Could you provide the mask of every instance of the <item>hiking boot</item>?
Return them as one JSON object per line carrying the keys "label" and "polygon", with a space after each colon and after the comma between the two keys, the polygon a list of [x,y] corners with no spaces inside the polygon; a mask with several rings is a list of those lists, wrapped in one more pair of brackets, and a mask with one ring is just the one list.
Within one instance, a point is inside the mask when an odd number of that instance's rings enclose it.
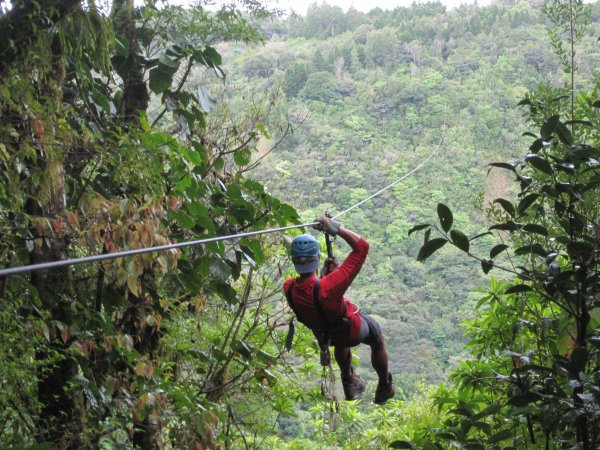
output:
{"label": "hiking boot", "polygon": [[347,379],[342,378],[342,385],[346,401],[357,400],[362,394],[366,386],[365,382],[360,379],[355,373],[352,368],[351,376]]}
{"label": "hiking boot", "polygon": [[391,373],[388,374],[388,378],[387,382],[379,382],[376,390],[374,403],[381,405],[385,404],[388,399],[392,398],[395,394],[395,390],[393,386]]}

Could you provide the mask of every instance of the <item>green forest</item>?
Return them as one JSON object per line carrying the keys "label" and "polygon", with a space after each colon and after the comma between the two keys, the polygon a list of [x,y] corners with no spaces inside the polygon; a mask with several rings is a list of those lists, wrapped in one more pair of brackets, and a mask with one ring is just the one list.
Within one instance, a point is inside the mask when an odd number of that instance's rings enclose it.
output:
{"label": "green forest", "polygon": [[[489,6],[465,5],[450,10],[438,1],[387,10],[376,7],[367,13],[314,2],[304,16],[283,13],[264,1],[240,0],[218,7],[203,1],[187,6],[155,0],[13,0],[0,3],[0,270],[100,255],[99,261],[0,275],[0,449],[67,449],[561,449],[594,450],[600,447],[600,2],[573,0],[493,0]],[[289,254],[290,241],[301,232],[315,235],[326,252],[324,235],[304,225],[327,212],[370,242],[370,255],[347,296],[383,326],[397,395],[381,407],[372,403],[377,381],[366,345],[358,347],[352,363],[368,387],[360,400],[344,401],[338,372],[320,366],[318,346],[308,328],[289,325],[293,316],[281,288],[284,280],[296,275]],[[168,250],[112,258],[111,254],[169,245]],[[351,249],[338,238],[332,249],[341,261]],[[177,245],[213,238],[212,243]]]}

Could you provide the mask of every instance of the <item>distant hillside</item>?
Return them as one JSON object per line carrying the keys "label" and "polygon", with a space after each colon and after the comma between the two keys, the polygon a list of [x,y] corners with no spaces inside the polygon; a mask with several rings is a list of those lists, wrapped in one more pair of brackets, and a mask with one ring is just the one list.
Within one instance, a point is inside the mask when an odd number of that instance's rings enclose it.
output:
{"label": "distant hillside", "polygon": [[[264,24],[269,39],[263,47],[233,46],[225,50],[229,82],[227,91],[234,101],[274,92],[272,110],[265,117],[273,143],[280,136],[276,123],[303,124],[264,159],[259,176],[272,193],[295,206],[307,220],[330,209],[334,214],[356,203],[401,176],[424,160],[444,136],[439,154],[420,171],[381,196],[342,218],[346,225],[364,235],[373,244],[369,260],[350,291],[350,298],[381,321],[389,341],[392,370],[408,391],[419,378],[435,383],[462,349],[463,341],[459,324],[472,314],[476,288],[485,286],[479,270],[448,249],[426,266],[415,261],[420,238],[406,236],[413,224],[431,219],[438,201],[449,204],[455,212],[455,220],[472,235],[481,231],[479,226],[491,201],[505,194],[507,180],[494,170],[486,177],[487,163],[525,153],[521,113],[515,104],[543,81],[562,86],[564,74],[548,42],[545,18],[536,4],[524,1],[480,7],[466,6],[448,12],[440,3],[421,4],[389,11],[374,9],[368,15],[325,5],[311,7],[306,17],[291,17],[286,22]],[[600,58],[593,36],[588,37],[579,77],[590,80]],[[594,9],[595,36],[599,29],[600,7],[597,2]]]}

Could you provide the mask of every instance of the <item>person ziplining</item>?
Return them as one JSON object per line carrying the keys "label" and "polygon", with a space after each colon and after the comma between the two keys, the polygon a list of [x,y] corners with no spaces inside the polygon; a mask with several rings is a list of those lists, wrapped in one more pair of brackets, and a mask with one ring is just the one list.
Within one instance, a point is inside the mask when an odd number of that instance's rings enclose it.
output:
{"label": "person ziplining", "polygon": [[315,336],[322,351],[328,351],[329,346],[334,346],[334,355],[341,372],[341,380],[346,400],[357,400],[362,394],[367,384],[357,376],[351,362],[351,348],[363,343],[371,347],[371,363],[379,378],[374,400],[375,404],[383,404],[395,395],[391,374],[388,370],[388,356],[383,334],[379,325],[375,320],[364,313],[354,304],[343,296],[363,266],[369,250],[369,244],[364,238],[342,226],[341,223],[329,217],[323,216],[315,221],[313,228],[333,236],[338,235],[348,243],[352,250],[340,267],[335,259],[330,256],[325,260],[320,279],[317,272],[320,262],[320,249],[316,238],[308,234],[299,235],[293,239],[291,247],[292,261],[299,276],[285,280],[283,287],[288,303],[299,321],[309,328]]}
{"label": "person ziplining", "polygon": [[316,278],[320,257],[318,242],[312,235],[302,235],[295,238],[292,245],[292,258],[300,277],[285,281],[285,292],[291,306],[299,320],[311,329],[319,341],[322,349],[333,345],[335,358],[340,368],[346,400],[353,400],[360,397],[366,385],[355,373],[351,363],[351,347],[364,343],[371,347],[371,362],[379,378],[374,403],[383,404],[395,394],[391,375],[388,371],[388,357],[383,335],[376,321],[360,311],[357,306],[344,298],[344,294],[361,268],[367,256],[369,245],[365,239],[345,228],[335,219],[355,209],[386,191],[417,171],[436,155],[444,139],[445,125],[439,142],[431,154],[414,168],[383,188],[345,210],[332,217],[323,216],[315,222],[200,239],[150,247],[140,248],[0,269],[0,280],[9,276],[31,272],[104,261],[144,254],[227,241],[296,229],[310,226],[334,236],[338,233],[353,249],[340,268],[332,257],[325,261],[322,279]]}

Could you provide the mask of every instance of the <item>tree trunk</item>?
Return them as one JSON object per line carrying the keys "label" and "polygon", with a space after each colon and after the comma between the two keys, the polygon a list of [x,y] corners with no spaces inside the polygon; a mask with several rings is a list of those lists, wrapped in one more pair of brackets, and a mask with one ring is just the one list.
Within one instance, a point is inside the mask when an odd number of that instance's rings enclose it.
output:
{"label": "tree trunk", "polygon": [[[132,126],[136,126],[141,112],[145,113],[148,107],[149,99],[149,94],[144,75],[144,67],[140,65],[136,56],[140,53],[139,34],[135,19],[135,10],[133,0],[115,0],[111,15],[115,24],[115,31],[127,38],[129,45],[128,67],[121,69],[115,68],[124,81],[122,105],[120,109],[126,122]],[[141,277],[143,294],[139,296],[129,293],[129,305],[124,315],[123,322],[123,331],[134,337],[134,344],[139,354],[152,356],[159,344],[159,335],[156,329],[145,324],[145,318],[154,311],[160,310],[159,297],[156,291],[156,281],[152,270],[146,269]],[[142,448],[153,448],[157,447],[156,435],[159,430],[159,424],[152,422],[147,413],[144,418],[134,420],[134,431],[132,439],[135,446]],[[151,299],[150,304],[146,303],[146,299]]]}
{"label": "tree trunk", "polygon": [[[47,325],[54,332],[47,347],[37,349],[36,358],[40,363],[37,385],[37,397],[41,406],[39,420],[40,434],[36,440],[53,442],[56,448],[76,448],[80,445],[77,440],[82,430],[82,423],[77,396],[70,390],[69,383],[78,372],[78,363],[68,351],[74,316],[71,272],[69,268],[33,272],[31,276],[32,285],[37,289],[42,305],[42,310],[48,312],[51,322]],[[68,239],[66,223],[66,210],[65,173],[63,163],[63,145],[45,145],[43,136],[37,136],[32,142],[38,153],[33,163],[34,170],[41,173],[40,182],[32,185],[31,197],[25,209],[31,218],[31,233],[34,239],[34,248],[30,256],[32,264],[68,258]],[[46,103],[48,113],[32,122],[33,135],[38,135],[45,130],[57,130],[56,119],[61,109],[62,101],[61,87],[64,75],[64,68],[59,38],[55,37],[50,45],[52,60],[45,83],[40,86],[40,96]],[[23,139],[27,139],[28,130],[24,130]],[[55,141],[60,142],[62,136],[57,136]]]}
{"label": "tree trunk", "polygon": [[144,69],[139,63],[135,55],[140,54],[139,35],[134,16],[135,12],[133,0],[116,0],[113,4],[112,16],[115,22],[115,30],[120,34],[126,37],[129,43],[129,56],[127,60],[128,66],[121,69],[116,68],[123,79],[124,85],[123,97],[121,110],[126,120],[129,121],[138,119],[140,112],[146,112],[149,101],[149,92],[144,77]]}

